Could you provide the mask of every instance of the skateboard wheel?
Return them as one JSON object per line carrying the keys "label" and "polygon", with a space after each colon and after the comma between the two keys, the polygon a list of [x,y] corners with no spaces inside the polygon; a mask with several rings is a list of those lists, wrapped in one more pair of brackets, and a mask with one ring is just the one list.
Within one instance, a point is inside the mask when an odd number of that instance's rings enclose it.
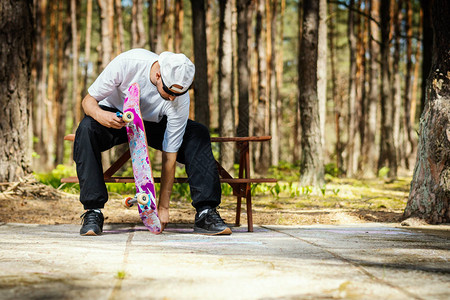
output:
{"label": "skateboard wheel", "polygon": [[123,205],[127,208],[129,208],[133,206],[133,203],[131,203],[132,198],[133,199],[132,197],[128,197],[123,200]]}
{"label": "skateboard wheel", "polygon": [[149,201],[149,198],[147,194],[143,193],[137,195],[137,202],[142,205],[147,205]]}
{"label": "skateboard wheel", "polygon": [[132,112],[128,111],[129,112],[125,112],[123,115],[123,117],[122,117],[125,122],[128,123],[132,122],[134,119],[134,114]]}

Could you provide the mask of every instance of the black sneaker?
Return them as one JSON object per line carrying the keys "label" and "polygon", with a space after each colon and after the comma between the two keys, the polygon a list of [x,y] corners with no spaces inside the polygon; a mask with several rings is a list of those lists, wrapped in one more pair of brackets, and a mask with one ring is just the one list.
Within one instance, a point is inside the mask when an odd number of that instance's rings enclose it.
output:
{"label": "black sneaker", "polygon": [[80,235],[87,236],[93,236],[100,235],[102,232],[104,219],[103,215],[101,211],[97,209],[96,210],[92,209],[85,212],[80,218],[84,219],[83,220],[83,224],[80,230]]}
{"label": "black sneaker", "polygon": [[232,232],[230,228],[226,225],[215,208],[213,209],[208,209],[198,213],[195,216],[194,232],[196,233],[210,235],[230,235]]}

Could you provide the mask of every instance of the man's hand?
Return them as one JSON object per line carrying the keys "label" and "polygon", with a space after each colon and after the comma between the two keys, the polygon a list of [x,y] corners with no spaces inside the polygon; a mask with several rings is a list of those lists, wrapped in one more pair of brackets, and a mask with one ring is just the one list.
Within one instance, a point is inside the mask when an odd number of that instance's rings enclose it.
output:
{"label": "man's hand", "polygon": [[101,110],[102,111],[98,111],[94,119],[104,126],[109,128],[120,129],[127,124],[119,117],[115,113],[107,111]]}
{"label": "man's hand", "polygon": [[99,107],[97,100],[88,93],[83,100],[82,105],[85,113],[93,118],[98,122],[104,126],[109,128],[120,129],[126,125],[122,118],[117,117],[116,113],[103,110]]}
{"label": "man's hand", "polygon": [[161,224],[161,231],[163,231],[168,223],[169,223],[169,209],[167,208],[161,207],[163,206],[158,206],[158,213]]}
{"label": "man's hand", "polygon": [[160,193],[158,207],[158,212],[159,216],[162,226],[162,231],[169,222],[169,208],[170,198],[172,190],[175,174],[177,153],[170,153],[163,151],[162,158],[161,178]]}

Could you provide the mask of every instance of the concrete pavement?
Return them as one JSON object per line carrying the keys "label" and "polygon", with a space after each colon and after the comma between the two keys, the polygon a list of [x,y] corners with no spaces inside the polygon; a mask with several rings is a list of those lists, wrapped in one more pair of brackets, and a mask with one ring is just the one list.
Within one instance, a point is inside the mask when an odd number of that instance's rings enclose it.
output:
{"label": "concrete pavement", "polygon": [[172,225],[161,235],[152,235],[139,224],[105,224],[104,235],[97,237],[79,237],[79,225],[46,225],[0,224],[0,299],[450,299],[450,226],[428,226],[417,229],[397,227],[393,224],[363,224],[340,226],[255,226],[255,233],[247,233],[245,227],[234,228],[231,236],[210,237],[193,234],[191,227]]}

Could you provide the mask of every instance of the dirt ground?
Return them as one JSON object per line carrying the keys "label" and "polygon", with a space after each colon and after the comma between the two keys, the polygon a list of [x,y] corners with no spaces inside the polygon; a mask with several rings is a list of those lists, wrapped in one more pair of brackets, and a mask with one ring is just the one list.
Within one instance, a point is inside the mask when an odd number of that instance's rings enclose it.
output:
{"label": "dirt ground", "polygon": [[[81,224],[80,215],[84,212],[77,195],[65,193],[33,181],[12,184],[2,184],[0,192],[0,222],[9,223],[58,224]],[[280,200],[270,199],[271,203],[276,202],[276,205],[269,205],[267,197],[253,197],[253,217],[255,225],[300,225],[323,224],[343,224],[373,222],[397,223],[401,221],[403,211],[399,209],[389,209],[379,208],[375,209],[347,207],[339,205],[335,207],[319,207],[293,208],[286,199]],[[103,211],[106,223],[141,223],[135,207],[127,209],[122,206],[122,196],[114,195],[107,203]],[[192,224],[194,219],[195,211],[188,201],[171,201],[170,222]],[[228,224],[234,225],[236,213],[236,197],[228,196],[222,198],[222,204],[219,210],[220,214]],[[244,202],[242,206],[241,224],[246,224],[247,220],[246,207]]]}

